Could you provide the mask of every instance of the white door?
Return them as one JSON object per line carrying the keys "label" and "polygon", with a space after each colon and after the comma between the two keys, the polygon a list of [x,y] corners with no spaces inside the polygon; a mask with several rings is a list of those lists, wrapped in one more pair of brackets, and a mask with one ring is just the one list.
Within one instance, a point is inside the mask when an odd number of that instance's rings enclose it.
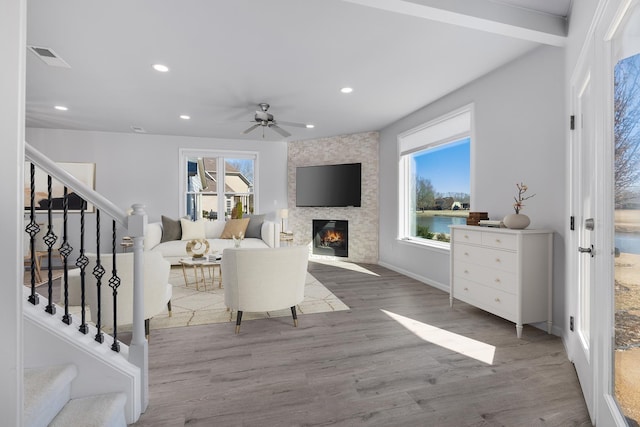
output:
{"label": "white door", "polygon": [[571,134],[571,184],[572,192],[571,209],[574,231],[570,231],[569,256],[569,264],[571,269],[569,286],[570,294],[568,349],[569,355],[575,366],[590,415],[594,421],[593,340],[592,328],[593,322],[593,303],[595,276],[595,257],[597,250],[595,243],[596,186],[595,125],[593,93],[593,55],[586,55],[574,76],[571,83],[572,87],[573,130]]}
{"label": "white door", "polygon": [[605,10],[600,36],[603,41],[602,60],[596,62],[603,65],[602,78],[604,83],[602,109],[602,157],[605,162],[602,169],[610,168],[608,175],[614,178],[606,182],[602,191],[605,208],[602,212],[603,229],[613,231],[602,235],[602,256],[597,262],[598,276],[595,300],[598,304],[593,331],[598,354],[595,366],[595,392],[596,410],[595,420],[597,425],[636,425],[640,420],[640,339],[634,334],[640,327],[640,321],[636,314],[640,309],[640,213],[636,201],[640,194],[640,160],[636,154],[640,148],[640,134],[637,128],[640,110],[640,9],[638,0],[611,2]]}
{"label": "white door", "polygon": [[[615,309],[614,262],[614,195],[617,184],[614,178],[615,156],[614,120],[617,115],[613,93],[613,68],[620,57],[619,38],[629,24],[634,27],[622,50],[628,50],[631,41],[637,45],[640,33],[640,15],[631,16],[639,0],[611,0],[606,2],[593,33],[586,42],[581,59],[572,77],[570,102],[575,125],[570,138],[570,213],[574,218],[574,231],[569,232],[567,256],[569,302],[567,308],[570,321],[567,343],[569,355],[574,364],[592,421],[599,426],[622,426],[626,425],[619,403],[622,394],[616,392],[615,381],[626,380],[632,384],[639,382],[635,373],[621,372],[616,362],[616,352],[614,346]],[[632,414],[632,407],[622,405],[626,415]],[[636,388],[630,395],[634,400],[638,393]],[[635,226],[640,230],[640,224],[630,223],[626,227]]]}

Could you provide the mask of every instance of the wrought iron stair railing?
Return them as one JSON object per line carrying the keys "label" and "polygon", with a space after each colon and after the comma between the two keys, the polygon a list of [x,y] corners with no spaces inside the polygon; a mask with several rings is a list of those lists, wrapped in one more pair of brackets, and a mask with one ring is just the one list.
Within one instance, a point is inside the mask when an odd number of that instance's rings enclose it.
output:
{"label": "wrought iron stair railing", "polygon": [[[28,248],[29,277],[30,291],[27,301],[37,306],[40,297],[36,288],[46,285],[46,312],[54,316],[57,309],[53,293],[54,288],[53,265],[54,256],[60,255],[62,274],[60,284],[62,297],[60,304],[64,312],[61,321],[66,325],[73,325],[69,301],[69,269],[77,267],[80,271],[80,323],[78,334],[87,334],[90,330],[87,321],[87,308],[85,280],[87,274],[91,274],[96,278],[97,312],[92,314],[96,332],[94,339],[101,344],[105,341],[102,323],[102,298],[113,298],[113,326],[109,333],[112,337],[111,351],[119,352],[117,312],[118,290],[120,283],[116,263],[117,241],[117,230],[124,230],[126,234],[133,237],[134,275],[134,306],[132,335],[129,347],[129,361],[141,368],[142,388],[142,407],[144,412],[148,402],[148,377],[147,344],[144,331],[142,275],[143,249],[143,239],[146,216],[142,205],[134,205],[133,213],[129,215],[124,211],[64,170],[29,144],[25,142],[25,156],[27,163],[29,182],[24,185],[29,188],[29,212],[25,227],[29,239]],[[95,207],[95,237],[96,265],[90,270],[87,254],[87,236],[91,235],[86,229],[87,207],[89,203]],[[112,256],[112,269],[108,273],[99,261],[102,252],[101,220],[104,215],[111,221],[110,241],[107,245]],[[81,198],[78,230],[70,230],[69,211],[69,198],[71,191]],[[36,168],[47,174],[46,199],[40,204],[47,209],[36,209]],[[41,268],[36,247],[37,239],[42,239],[46,248],[46,283],[38,283],[38,278],[42,280]],[[62,209],[54,209],[54,200],[52,186],[54,178],[64,186],[62,198]],[[70,244],[71,234],[79,241],[79,248],[75,249]],[[62,218],[62,228],[56,232],[53,220]],[[105,288],[111,291],[103,293]]]}

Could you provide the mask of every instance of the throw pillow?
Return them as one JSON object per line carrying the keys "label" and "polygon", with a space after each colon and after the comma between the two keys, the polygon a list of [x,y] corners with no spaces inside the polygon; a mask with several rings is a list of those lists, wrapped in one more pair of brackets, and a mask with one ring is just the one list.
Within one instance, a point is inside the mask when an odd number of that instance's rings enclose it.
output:
{"label": "throw pillow", "polygon": [[181,218],[182,235],[181,240],[205,239],[205,220],[192,221],[188,219]]}
{"label": "throw pillow", "polygon": [[261,239],[261,230],[265,215],[245,215],[249,218],[249,222],[245,234],[245,238],[256,238]]}
{"label": "throw pillow", "polygon": [[241,219],[230,219],[225,223],[225,227],[220,237],[222,239],[230,239],[234,236],[238,237],[241,233],[245,234],[249,222],[249,218],[243,218]]}
{"label": "throw pillow", "polygon": [[169,241],[177,240],[181,240],[182,231],[181,224],[179,220],[175,220],[161,215],[161,219],[163,230],[161,239],[161,243]]}
{"label": "throw pillow", "polygon": [[213,221],[205,221],[205,237],[208,239],[215,239],[219,238],[225,226],[225,220],[215,220]]}

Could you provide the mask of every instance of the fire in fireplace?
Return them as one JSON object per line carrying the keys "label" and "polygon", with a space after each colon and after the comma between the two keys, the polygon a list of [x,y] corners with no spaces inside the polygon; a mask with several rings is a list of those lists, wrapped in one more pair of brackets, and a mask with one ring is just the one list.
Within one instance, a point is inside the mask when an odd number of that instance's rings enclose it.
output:
{"label": "fire in fireplace", "polygon": [[313,234],[314,238],[313,253],[319,255],[324,255],[344,257],[348,257],[348,221],[340,220],[313,220]]}

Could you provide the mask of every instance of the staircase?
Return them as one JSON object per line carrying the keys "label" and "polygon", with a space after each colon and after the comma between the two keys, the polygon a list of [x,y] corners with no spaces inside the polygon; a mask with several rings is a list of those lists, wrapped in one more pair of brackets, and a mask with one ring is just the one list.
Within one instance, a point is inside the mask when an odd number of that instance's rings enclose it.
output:
{"label": "staircase", "polygon": [[78,334],[79,321],[75,320],[68,325],[61,322],[62,314],[49,315],[44,309],[46,304],[42,302],[34,305],[26,300],[29,290],[25,288],[24,311],[24,393],[25,399],[24,418],[26,426],[122,426],[136,421],[140,413],[140,369],[128,361],[129,347],[123,344],[120,352],[114,352],[108,347],[114,338],[107,335],[103,344],[92,339],[96,329],[92,324],[87,335]]}
{"label": "staircase", "polygon": [[76,366],[72,364],[67,364],[24,369],[25,407],[24,415],[26,426],[61,426],[109,427],[126,426],[124,411],[127,396],[123,393],[111,393],[71,399],[71,391],[72,383],[78,372]]}
{"label": "staircase", "polygon": [[[30,261],[31,275],[31,287],[23,287],[22,312],[23,353],[22,365],[25,373],[21,379],[24,392],[23,425],[28,427],[53,426],[124,426],[136,422],[148,403],[148,372],[147,342],[144,335],[142,285],[143,239],[146,216],[141,205],[135,205],[130,215],[63,170],[37,150],[25,143],[25,157],[30,163],[30,213],[25,230],[29,237],[30,256],[24,262]],[[98,277],[97,287],[104,274],[104,298],[111,297],[115,308],[120,280],[114,261],[111,272],[106,272],[99,263],[94,269],[86,269],[85,237],[93,233],[98,252],[102,252],[100,242],[101,233],[100,214],[108,220],[105,228],[111,228],[110,241],[104,245],[114,257],[117,250],[116,227],[134,238],[134,279],[133,329],[130,346],[120,342],[117,333],[118,323],[114,321],[107,332],[101,325],[100,295],[98,298],[97,321],[87,322],[84,283],[82,279],[82,299],[79,314],[70,314],[67,293],[68,268],[79,268],[83,278],[85,273]],[[48,283],[35,285],[34,243],[40,227],[39,221],[48,232],[42,237],[48,247]],[[48,191],[46,211],[35,214],[34,207],[34,179],[36,166],[48,174]],[[51,257],[54,253],[53,245],[59,238],[63,241],[54,254],[59,254],[63,267],[61,290],[64,294],[58,306],[53,297]],[[52,179],[57,179],[65,186],[62,201],[63,230],[56,235],[52,230],[54,204],[52,194]],[[79,228],[74,229],[68,220],[68,190],[72,190],[84,200],[79,212]],[[85,211],[87,203],[95,206],[95,231],[85,230]],[[79,242],[74,249],[69,243],[68,237],[74,235]]]}

